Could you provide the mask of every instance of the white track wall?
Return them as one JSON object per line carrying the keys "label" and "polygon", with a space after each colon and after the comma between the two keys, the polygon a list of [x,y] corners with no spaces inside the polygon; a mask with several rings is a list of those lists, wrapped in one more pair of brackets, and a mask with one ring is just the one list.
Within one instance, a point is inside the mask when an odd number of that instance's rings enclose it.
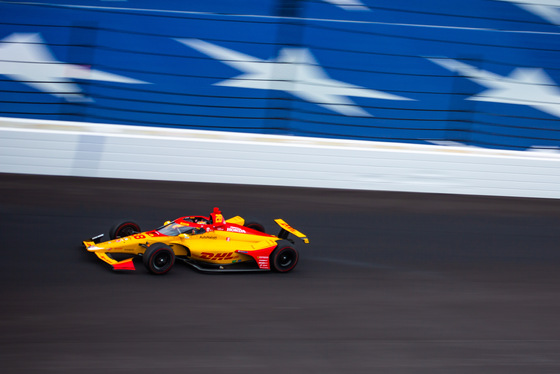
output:
{"label": "white track wall", "polygon": [[560,154],[551,152],[524,152],[492,150],[476,148],[354,141],[207,131],[191,131],[160,128],[5,118],[0,118],[0,172],[69,176],[139,179],[329,188],[502,196],[549,198],[560,198]]}

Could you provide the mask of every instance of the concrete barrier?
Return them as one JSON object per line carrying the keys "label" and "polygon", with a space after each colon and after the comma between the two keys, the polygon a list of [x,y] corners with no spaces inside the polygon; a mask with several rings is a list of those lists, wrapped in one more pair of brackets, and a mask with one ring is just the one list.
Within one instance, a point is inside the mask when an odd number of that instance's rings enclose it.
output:
{"label": "concrete barrier", "polygon": [[0,118],[0,172],[50,175],[246,184],[371,190],[547,198],[560,198],[560,154],[553,152],[522,152],[451,146],[424,145],[268,135],[85,123],[7,118]]}

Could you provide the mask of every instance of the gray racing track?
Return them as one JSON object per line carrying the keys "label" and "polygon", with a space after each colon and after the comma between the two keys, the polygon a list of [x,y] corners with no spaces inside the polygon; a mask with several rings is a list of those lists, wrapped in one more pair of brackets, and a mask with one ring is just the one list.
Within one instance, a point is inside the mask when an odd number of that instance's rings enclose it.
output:
{"label": "gray racing track", "polygon": [[[245,186],[31,176],[0,174],[1,303],[0,314],[0,372],[6,373],[341,373],[420,374],[505,373],[560,373],[560,201]],[[132,217],[147,229],[184,214],[207,214],[216,205],[227,215],[260,216],[273,229],[272,219],[281,217],[310,237],[311,245],[300,245],[301,263],[289,274],[262,273],[206,275],[178,263],[167,276],[151,276],[140,266],[136,273],[114,273],[79,246],[82,239],[107,230],[114,220]]]}

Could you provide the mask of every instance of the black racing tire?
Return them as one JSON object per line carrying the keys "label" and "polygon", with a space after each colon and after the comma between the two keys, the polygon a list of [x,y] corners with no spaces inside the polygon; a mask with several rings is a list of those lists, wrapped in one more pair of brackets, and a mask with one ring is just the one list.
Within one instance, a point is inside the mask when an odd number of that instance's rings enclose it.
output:
{"label": "black racing tire", "polygon": [[243,226],[260,232],[265,233],[266,233],[266,229],[265,227],[259,220],[251,218],[247,218],[249,219],[246,219]]}
{"label": "black racing tire", "polygon": [[142,256],[144,265],[146,266],[147,270],[153,274],[160,275],[167,273],[172,267],[175,261],[175,255],[173,251],[170,247],[163,243],[154,243],[150,245]]}
{"label": "black racing tire", "polygon": [[292,243],[286,240],[279,240],[277,247],[270,255],[270,260],[271,270],[282,273],[286,273],[294,269],[299,259],[299,255],[298,251],[294,248]]}
{"label": "black racing tire", "polygon": [[116,238],[121,238],[136,234],[142,232],[139,225],[136,222],[129,220],[119,222],[112,226],[109,232],[109,236],[111,240],[118,239]]}

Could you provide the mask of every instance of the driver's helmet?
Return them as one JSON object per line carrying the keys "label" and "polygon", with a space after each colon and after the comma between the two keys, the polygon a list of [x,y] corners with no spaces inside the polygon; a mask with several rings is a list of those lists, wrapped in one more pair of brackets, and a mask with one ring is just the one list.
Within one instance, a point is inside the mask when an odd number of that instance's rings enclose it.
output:
{"label": "driver's helmet", "polygon": [[202,218],[197,218],[196,220],[195,218],[195,223],[202,224],[207,224],[209,223],[206,219]]}

